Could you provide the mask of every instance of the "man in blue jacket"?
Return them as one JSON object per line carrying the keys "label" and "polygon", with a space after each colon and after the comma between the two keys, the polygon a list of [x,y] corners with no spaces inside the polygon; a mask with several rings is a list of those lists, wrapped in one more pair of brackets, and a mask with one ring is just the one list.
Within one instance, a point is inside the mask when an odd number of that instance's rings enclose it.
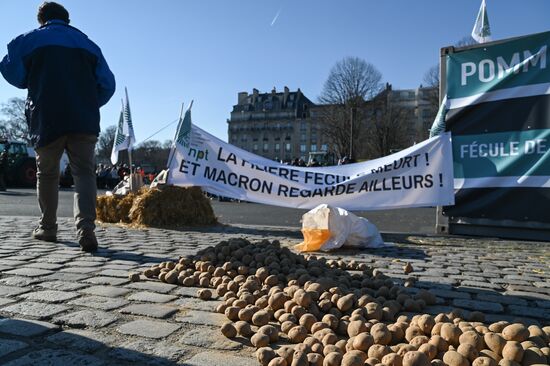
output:
{"label": "man in blue jacket", "polygon": [[95,171],[95,146],[100,129],[100,117],[99,108],[108,102],[115,90],[115,80],[98,46],[79,30],[69,25],[69,14],[63,6],[54,2],[45,2],[39,7],[37,16],[40,27],[16,38],[8,44],[8,53],[0,64],[0,72],[9,83],[21,89],[27,89],[26,114],[30,137],[36,151],[37,171],[37,194],[42,215],[38,226],[33,232],[33,237],[40,240],[57,241],[57,213],[60,158],[65,150],[68,155],[75,185],[74,214],[79,244],[84,251],[96,251],[98,244],[94,233],[95,225],[96,180]]}

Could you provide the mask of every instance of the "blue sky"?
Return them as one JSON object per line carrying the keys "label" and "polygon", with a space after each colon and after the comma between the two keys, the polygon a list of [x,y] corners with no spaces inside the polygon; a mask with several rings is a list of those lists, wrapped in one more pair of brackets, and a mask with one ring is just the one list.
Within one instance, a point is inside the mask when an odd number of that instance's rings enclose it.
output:
{"label": "blue sky", "polygon": [[[99,45],[116,77],[118,86],[115,96],[102,110],[102,129],[117,122],[124,85],[128,87],[137,141],[141,141],[178,117],[181,105],[194,99],[193,121],[204,129],[227,141],[227,119],[240,91],[251,91],[254,87],[263,92],[270,91],[274,86],[280,91],[286,85],[292,90],[299,88],[315,102],[332,66],[346,56],[357,56],[375,65],[382,73],[384,81],[393,84],[394,88],[415,88],[421,84],[426,71],[438,62],[439,48],[452,44],[470,34],[481,0],[298,0],[261,1],[257,0],[160,0],[156,1],[126,0],[59,0],[69,10],[72,24],[84,32]],[[487,0],[488,13],[494,40],[550,30],[550,0]],[[41,1],[29,0],[2,0],[0,16],[0,58],[6,53],[5,45],[14,37],[36,27],[36,10]],[[14,96],[24,97],[26,92],[12,87],[0,78],[0,103]],[[162,141],[173,137],[174,125],[153,137]]]}

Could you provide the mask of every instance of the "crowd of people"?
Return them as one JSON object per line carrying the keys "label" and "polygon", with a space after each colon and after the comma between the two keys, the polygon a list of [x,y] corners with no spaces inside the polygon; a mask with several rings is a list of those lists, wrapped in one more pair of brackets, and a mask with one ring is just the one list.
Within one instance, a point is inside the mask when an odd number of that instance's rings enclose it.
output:
{"label": "crowd of people", "polygon": [[[121,181],[130,174],[130,169],[127,164],[109,165],[99,163],[96,168],[97,186],[100,189],[112,189]],[[142,178],[144,184],[150,184],[157,175],[153,172],[146,173],[145,170],[139,166],[134,168],[134,173],[139,174]]]}

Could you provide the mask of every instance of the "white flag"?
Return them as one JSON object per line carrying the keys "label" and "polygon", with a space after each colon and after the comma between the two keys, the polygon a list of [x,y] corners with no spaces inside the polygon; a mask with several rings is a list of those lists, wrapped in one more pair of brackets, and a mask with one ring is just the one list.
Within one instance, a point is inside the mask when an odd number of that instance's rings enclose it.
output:
{"label": "white flag", "polygon": [[491,41],[491,35],[490,26],[488,18],[485,0],[482,1],[471,35],[473,39],[479,43],[483,43]]}
{"label": "white flag", "polygon": [[118,161],[118,152],[122,150],[132,150],[134,144],[136,140],[135,138],[132,121],[127,90],[125,87],[126,101],[122,103],[122,108],[115,136],[111,157],[111,161],[114,166]]}

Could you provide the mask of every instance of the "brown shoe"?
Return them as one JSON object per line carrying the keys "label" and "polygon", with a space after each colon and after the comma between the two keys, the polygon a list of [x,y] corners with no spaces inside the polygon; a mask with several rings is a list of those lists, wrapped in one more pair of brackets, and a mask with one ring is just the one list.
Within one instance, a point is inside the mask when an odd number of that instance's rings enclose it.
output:
{"label": "brown shoe", "polygon": [[98,247],[98,244],[97,239],[93,231],[83,231],[79,236],[78,241],[82,251],[89,252],[93,252],[97,251]]}
{"label": "brown shoe", "polygon": [[57,226],[50,228],[45,228],[41,226],[39,226],[33,230],[32,235],[33,238],[39,240],[50,242],[56,242],[57,240],[56,233],[57,235]]}

